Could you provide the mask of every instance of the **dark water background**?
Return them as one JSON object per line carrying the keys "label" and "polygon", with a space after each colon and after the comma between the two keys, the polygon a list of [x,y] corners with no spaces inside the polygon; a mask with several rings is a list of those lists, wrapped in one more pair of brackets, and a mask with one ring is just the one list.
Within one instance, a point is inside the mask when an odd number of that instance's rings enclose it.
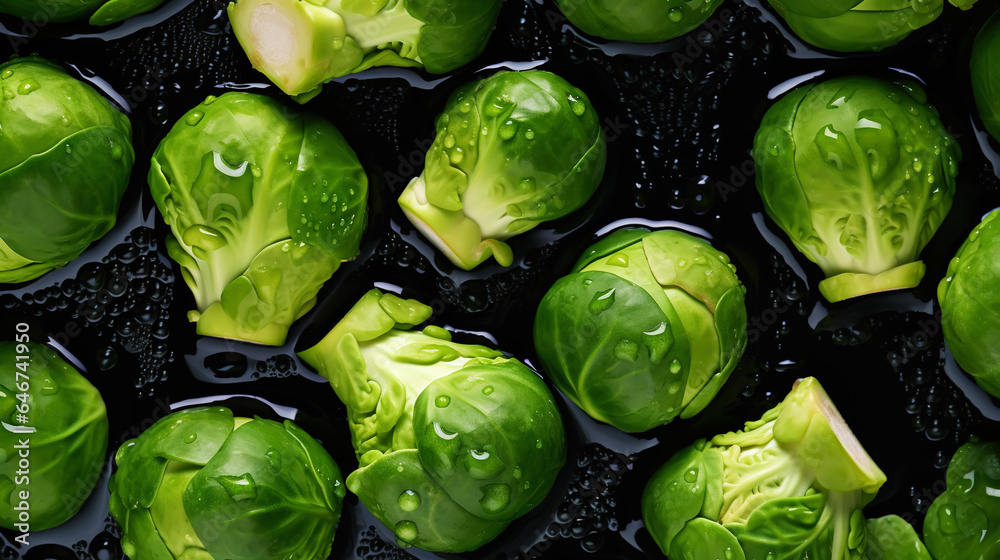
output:
{"label": "dark water background", "polygon": [[[953,364],[942,340],[934,294],[951,256],[983,214],[1000,205],[997,147],[981,131],[968,84],[967,62],[972,36],[994,7],[985,0],[968,13],[948,6],[939,20],[882,53],[834,56],[803,47],[758,0],[727,0],[705,26],[676,40],[654,45],[596,42],[572,30],[551,1],[507,0],[486,52],[470,66],[442,77],[401,69],[378,69],[331,83],[305,107],[335,122],[356,151],[370,178],[370,223],[359,259],[345,265],[323,288],[318,306],[294,325],[284,348],[267,348],[197,337],[184,315],[194,302],[163,248],[166,231],[144,184],[152,151],[176,119],[208,95],[241,89],[282,97],[264,76],[253,71],[229,28],[223,3],[171,0],[156,11],[107,30],[78,25],[35,25],[0,16],[0,56],[37,54],[65,63],[71,72],[100,88],[132,116],[137,163],[115,228],[69,266],[28,283],[0,289],[0,333],[13,332],[15,322],[28,322],[36,339],[51,337],[76,358],[107,401],[111,424],[110,452],[172,409],[198,402],[222,402],[241,414],[291,417],[323,443],[346,472],[356,467],[343,408],[328,385],[294,356],[320,338],[359,296],[374,285],[395,286],[435,308],[434,323],[468,332],[459,338],[491,343],[537,365],[530,333],[532,311],[550,285],[567,270],[597,234],[621,223],[684,227],[704,234],[731,256],[746,287],[751,343],[735,373],[712,404],[697,417],[633,436],[594,422],[560,397],[571,442],[567,466],[548,499],[494,542],[464,558],[663,558],[641,524],[638,499],[649,475],[675,451],[696,439],[739,428],[781,400],[797,377],[816,375],[889,480],[866,512],[870,516],[898,513],[920,528],[928,504],[944,487],[944,468],[956,447],[973,436],[1000,438],[1000,409]],[[964,151],[953,210],[922,254],[928,273],[915,290],[881,294],[833,305],[824,302],[815,288],[822,275],[761,212],[748,151],[769,97],[823,70],[823,77],[853,73],[918,79]],[[598,195],[582,211],[513,239],[514,267],[485,265],[472,272],[457,271],[411,228],[393,201],[422,167],[422,153],[433,137],[433,119],[455,87],[501,68],[553,70],[587,92],[602,118],[609,145],[609,167]],[[81,514],[60,528],[32,535],[30,551],[11,546],[15,533],[5,531],[0,558],[105,560],[122,557],[103,479]],[[438,558],[419,550],[400,551],[356,499],[349,495],[331,558]]]}

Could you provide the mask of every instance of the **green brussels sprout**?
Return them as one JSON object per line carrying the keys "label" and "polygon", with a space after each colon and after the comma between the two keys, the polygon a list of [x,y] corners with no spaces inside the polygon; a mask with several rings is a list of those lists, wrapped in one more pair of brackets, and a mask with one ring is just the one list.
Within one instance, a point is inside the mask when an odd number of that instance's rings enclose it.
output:
{"label": "green brussels sprout", "polygon": [[744,429],[701,440],[677,453],[650,478],[640,499],[643,520],[655,542],[669,558],[753,560],[767,559],[854,560],[865,558],[866,524],[861,511],[887,479],[857,440],[816,378],[799,379],[785,399],[757,421],[747,422]]}
{"label": "green brussels sprout", "polygon": [[987,130],[994,138],[1000,141],[1000,10],[988,19],[978,33],[973,44],[970,61],[971,83],[975,101],[981,118]]}
{"label": "green brussels sprout", "polygon": [[534,70],[518,72],[501,72],[486,79],[465,85],[453,93],[436,123],[437,135],[426,155],[424,172],[408,184],[398,201],[408,219],[457,266],[469,271],[492,256],[504,267],[513,264],[513,253],[506,240],[545,221],[562,217],[580,208],[595,193],[604,173],[607,149],[599,119],[586,95],[554,73]]}
{"label": "green brussels sprout", "polygon": [[945,278],[938,284],[937,295],[941,310],[942,333],[949,349],[960,367],[971,375],[982,388],[994,396],[1000,397],[1000,293],[990,288],[1000,282],[1000,219],[1000,211],[992,211],[972,231],[949,264]]}
{"label": "green brussels sprout", "polygon": [[947,489],[933,501],[927,512],[923,527],[923,535],[927,548],[936,560],[980,560],[1000,558],[1000,498],[996,489],[1000,487],[1000,442],[974,441],[962,445],[955,453],[946,471]]}
{"label": "green brussels sprout", "polygon": [[64,0],[0,0],[0,12],[40,22],[67,22],[89,18],[90,25],[109,25],[152,10],[161,5],[166,0],[78,0],[71,2]]}
{"label": "green brussels sprout", "polygon": [[317,116],[290,111],[276,100],[259,95],[231,91],[217,98],[210,96],[176,123],[154,152],[148,181],[156,204],[173,234],[167,238],[167,253],[180,265],[183,278],[193,292],[197,308],[188,314],[200,334],[273,345],[284,344],[290,324],[314,306],[318,291],[344,261],[357,257],[367,217],[367,178],[352,148],[333,125]]}
{"label": "green brussels sprout", "polygon": [[17,334],[17,342],[0,340],[0,419],[5,425],[0,431],[0,497],[0,526],[11,529],[39,531],[60,525],[72,517],[83,505],[98,481],[106,459],[109,423],[105,404],[99,392],[85,377],[47,346],[29,342],[25,333]]}
{"label": "green brussels sprout", "polygon": [[318,94],[327,80],[379,66],[419,67],[436,74],[445,73],[471,62],[485,49],[503,0],[313,0],[235,0],[227,6],[234,33],[254,68],[263,73],[284,92],[304,102]]}
{"label": "green brussels sprout", "polygon": [[821,48],[843,52],[878,51],[898,43],[912,32],[936,20],[943,11],[944,0],[768,0],[796,35],[808,43]]}
{"label": "green brussels sprout", "polygon": [[628,432],[640,432],[671,422],[675,417],[690,418],[708,405],[734,370],[747,344],[745,291],[726,255],[700,239],[677,230],[651,231],[639,228],[619,230],[589,248],[568,275],[558,280],[543,298],[537,310],[534,327],[534,343],[544,371],[551,381],[590,416]]}
{"label": "green brussels sprout", "polygon": [[339,467],[319,443],[288,419],[281,423],[265,419],[235,417],[229,409],[221,407],[202,407],[170,413],[136,438],[123,443],[114,457],[119,469],[109,479],[110,511],[122,529],[122,551],[133,560],[282,560],[286,559],[323,560],[329,557],[346,490]]}
{"label": "green brussels sprout", "polygon": [[831,303],[874,292],[917,287],[926,269],[918,255],[943,221],[952,204],[961,151],[940,122],[936,109],[927,103],[925,92],[914,84],[892,83],[869,77],[858,76],[831,79],[797,88],[784,96],[767,111],[753,142],[753,158],[757,168],[756,185],[768,215],[784,230],[798,250],[821,268],[827,278],[819,283],[820,292]]}
{"label": "green brussels sprout", "polygon": [[430,317],[431,307],[374,290],[367,293],[317,345],[298,354],[330,381],[338,397],[347,406],[350,431],[360,467],[347,477],[347,486],[379,520],[394,531],[398,544],[440,552],[462,552],[476,549],[499,535],[512,521],[534,508],[545,498],[565,460],[566,444],[562,421],[552,395],[537,374],[518,361],[484,346],[453,343],[447,330],[431,325],[420,331],[409,330]]}
{"label": "green brussels sprout", "polygon": [[129,119],[91,87],[67,74],[60,66],[39,57],[24,57],[0,64],[0,252],[0,283],[22,282],[33,279],[76,258],[94,241],[106,234],[114,225],[121,199],[128,184],[134,157]]}
{"label": "green brussels sprout", "polygon": [[555,0],[556,4],[570,22],[586,33],[607,39],[647,43],[664,41],[678,37],[693,30],[705,22],[722,2],[721,0]]}

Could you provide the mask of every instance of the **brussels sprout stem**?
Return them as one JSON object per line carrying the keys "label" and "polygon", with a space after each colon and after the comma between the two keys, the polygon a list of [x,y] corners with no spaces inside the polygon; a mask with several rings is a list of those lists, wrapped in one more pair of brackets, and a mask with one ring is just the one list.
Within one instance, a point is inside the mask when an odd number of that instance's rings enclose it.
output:
{"label": "brussels sprout stem", "polygon": [[852,273],[844,273],[826,279],[820,282],[818,286],[821,293],[826,299],[832,303],[859,296],[886,291],[911,288],[918,286],[925,273],[926,268],[922,261],[916,261],[899,266],[878,274]]}

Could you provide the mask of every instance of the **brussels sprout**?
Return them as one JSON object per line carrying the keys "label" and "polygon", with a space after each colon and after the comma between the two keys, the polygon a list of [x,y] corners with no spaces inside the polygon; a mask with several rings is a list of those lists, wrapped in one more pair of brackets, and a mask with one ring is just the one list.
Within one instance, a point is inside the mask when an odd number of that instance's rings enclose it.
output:
{"label": "brussels sprout", "polygon": [[286,559],[321,560],[328,558],[346,492],[339,467],[319,443],[288,419],[281,423],[265,419],[234,417],[229,408],[204,407],[178,411],[164,417],[135,439],[124,442],[114,457],[119,468],[109,481],[110,511],[122,529],[122,551],[133,560],[282,560]]}
{"label": "brussels sprout", "polygon": [[896,44],[914,31],[932,22],[939,17],[943,10],[944,0],[768,0],[794,33],[806,42],[821,48],[843,52],[878,51]]}
{"label": "brussels sprout", "polygon": [[941,125],[936,109],[927,103],[925,93],[917,86],[859,76],[833,79],[800,87],[785,95],[768,110],[754,139],[753,156],[757,168],[756,185],[769,216],[786,232],[798,250],[821,267],[827,278],[818,284],[821,292],[831,303],[872,292],[917,287],[926,269],[917,256],[936,231],[951,207],[961,150]]}
{"label": "brussels sprout", "polygon": [[716,436],[709,441],[701,440],[674,455],[651,478],[643,492],[641,506],[643,520],[655,542],[671,558],[754,560],[855,560],[865,557],[866,525],[861,508],[872,499],[887,478],[861,446],[816,378],[799,379],[784,401],[765,413],[760,420],[746,423],[744,430]]}
{"label": "brussels sprout", "polygon": [[542,299],[535,317],[534,343],[545,373],[554,384],[592,417],[629,432],[641,432],[672,421],[675,417],[688,418],[701,411],[714,398],[737,364],[747,344],[745,290],[727,256],[700,239],[676,230],[621,229],[589,248],[568,275],[558,280]]}
{"label": "brussels sprout", "polygon": [[981,118],[987,130],[994,138],[1000,141],[1000,10],[988,19],[978,33],[973,44],[970,61],[971,82],[975,101]]}
{"label": "brussels sprout", "polygon": [[937,295],[941,310],[942,331],[948,347],[959,366],[971,375],[981,387],[994,396],[1000,397],[1000,294],[993,288],[1000,280],[1000,211],[993,211],[972,231],[949,264],[945,278],[938,284]]}
{"label": "brussels sprout", "polygon": [[148,179],[152,195],[173,235],[167,238],[167,253],[180,265],[183,278],[194,294],[197,309],[188,313],[200,334],[274,345],[284,344],[290,324],[314,306],[317,292],[345,260],[357,257],[367,216],[367,178],[354,152],[333,125],[318,117],[291,111],[275,100],[255,94],[229,92],[216,99],[213,95],[181,118],[155,150]]}
{"label": "brussels sprout", "polygon": [[76,0],[72,2],[64,0],[0,0],[0,12],[41,22],[67,22],[89,18],[90,25],[108,25],[153,10],[162,4],[165,0]]}
{"label": "brussels sprout", "polygon": [[[72,366],[46,346],[29,342],[0,341],[0,412],[0,419],[6,425],[0,431],[0,497],[0,526],[16,530],[18,524],[25,524],[35,531],[56,527],[71,518],[83,505],[98,481],[106,457],[109,425],[105,404],[96,388]],[[27,429],[31,433],[18,433],[15,428]]]}
{"label": "brussels sprout", "polygon": [[962,445],[953,456],[946,472],[947,489],[933,501],[927,512],[924,522],[923,533],[927,548],[936,560],[982,560],[1000,558],[1000,498],[996,489],[1000,487],[1000,442],[975,441]]}
{"label": "brussels sprout", "polygon": [[496,537],[507,525],[539,504],[547,494],[565,460],[566,444],[561,418],[553,397],[539,377],[524,364],[483,346],[453,343],[447,330],[432,325],[420,331],[409,330],[430,317],[431,307],[374,290],[367,293],[320,343],[298,355],[327,378],[348,409],[349,425],[360,468],[348,475],[347,486],[381,522],[394,531],[398,544],[442,552],[460,552],[476,549]]}
{"label": "brussels sprout", "polygon": [[437,119],[437,135],[426,156],[424,172],[408,184],[398,201],[408,219],[457,266],[469,271],[492,256],[504,267],[513,263],[512,250],[504,241],[545,221],[562,217],[580,208],[595,192],[603,176],[607,155],[605,139],[597,115],[586,95],[555,74],[535,70],[519,72],[503,72],[459,88],[450,98],[443,113]]}
{"label": "brussels sprout", "polygon": [[228,10],[234,33],[255,68],[263,73],[283,91],[303,102],[319,94],[323,81],[378,66],[421,67],[434,74],[449,72],[475,59],[485,49],[503,0],[327,0],[237,0],[229,4]]}
{"label": "brussels sprout", "polygon": [[59,65],[37,57],[24,57],[0,65],[0,208],[0,282],[20,282],[33,279],[76,258],[88,245],[108,232],[114,224],[121,199],[128,184],[134,157],[129,120],[91,87],[67,74]]}
{"label": "brussels sprout", "polygon": [[607,39],[649,43],[663,41],[678,37],[700,26],[721,4],[721,0],[555,0],[556,4],[569,21],[586,33]]}

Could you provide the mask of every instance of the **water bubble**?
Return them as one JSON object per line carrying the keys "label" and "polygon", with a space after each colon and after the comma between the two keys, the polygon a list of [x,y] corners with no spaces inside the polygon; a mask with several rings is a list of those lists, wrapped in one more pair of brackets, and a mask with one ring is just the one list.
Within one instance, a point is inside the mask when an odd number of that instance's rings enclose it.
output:
{"label": "water bubble", "polygon": [[411,512],[415,511],[421,506],[421,498],[414,490],[406,490],[398,497],[397,504],[402,511]]}
{"label": "water bubble", "polygon": [[27,95],[41,88],[36,80],[32,79],[28,79],[23,81],[18,88],[17,93],[20,95]]}
{"label": "water bubble", "polygon": [[251,500],[257,498],[257,488],[252,476],[249,472],[240,476],[230,475],[220,475],[213,478],[224,489],[231,499],[236,501]]}
{"label": "water bubble", "polygon": [[616,345],[614,350],[616,358],[620,360],[633,362],[638,359],[639,345],[635,342],[630,340],[622,339]]}
{"label": "water bubble", "polygon": [[510,119],[506,121],[499,127],[498,132],[499,137],[504,140],[510,140],[516,135],[517,131],[517,123]]}
{"label": "water bubble", "polygon": [[511,489],[506,483],[495,483],[486,485],[481,488],[483,495],[479,502],[485,512],[492,514],[496,514],[504,510],[509,506],[511,498]]}
{"label": "water bubble", "polygon": [[617,253],[608,258],[606,263],[611,266],[626,268],[629,266],[630,262],[628,255],[624,253]]}
{"label": "water bubble", "polygon": [[613,306],[615,299],[615,288],[610,288],[610,289],[599,292],[594,295],[589,305],[589,311],[595,315],[607,310],[608,309]]}
{"label": "water bubble", "polygon": [[419,535],[418,529],[416,525],[413,521],[405,520],[401,520],[394,527],[394,532],[398,541],[405,546],[406,544],[411,543],[417,539]]}
{"label": "water bubble", "polygon": [[275,474],[279,474],[282,468],[282,463],[280,453],[274,448],[269,448],[265,454],[265,458],[272,473]]}

